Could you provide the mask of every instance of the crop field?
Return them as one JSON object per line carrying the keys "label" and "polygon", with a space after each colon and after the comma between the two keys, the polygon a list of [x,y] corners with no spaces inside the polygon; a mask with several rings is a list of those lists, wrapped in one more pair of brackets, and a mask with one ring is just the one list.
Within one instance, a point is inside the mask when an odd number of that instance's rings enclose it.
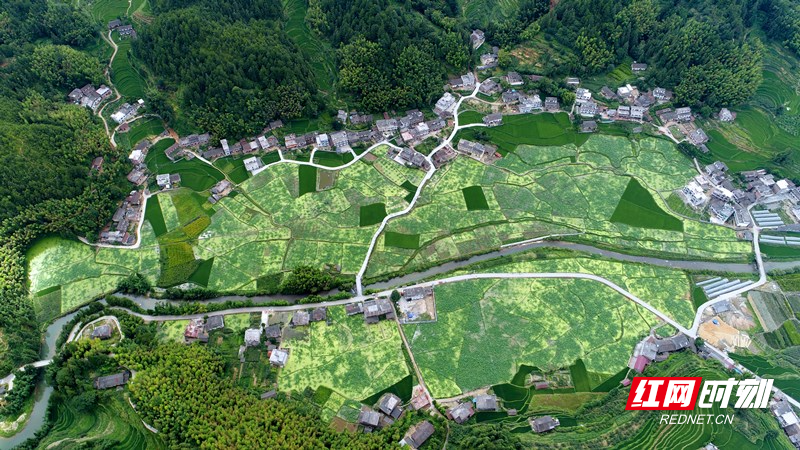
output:
{"label": "crop field", "polygon": [[[181,175],[181,186],[200,192],[210,189],[215,184],[225,178],[224,174],[220,170],[201,161],[196,158],[191,160],[182,159],[174,162],[167,158],[164,152],[151,148],[145,159],[145,163],[152,174],[164,174],[177,173]],[[167,139],[158,143],[167,142],[171,142],[167,147],[175,142],[171,139]]]}
{"label": "crop field", "polygon": [[111,66],[111,75],[112,81],[119,92],[128,102],[135,101],[145,96],[146,79],[132,66],[131,39],[120,38],[118,34],[112,36],[115,40],[118,46],[117,54]]}
{"label": "crop field", "polygon": [[477,140],[475,136],[479,133],[486,133],[489,137],[490,142],[498,147],[498,152],[504,155],[514,151],[516,147],[523,144],[534,145],[557,145],[575,144],[580,137],[573,127],[565,113],[556,114],[524,114],[504,117],[503,125],[490,128],[470,128],[459,131],[453,141],[457,143],[461,138],[472,140]]}
{"label": "crop field", "polygon": [[476,123],[481,123],[484,115],[477,111],[464,111],[459,114],[459,124],[464,125]]}
{"label": "crop field", "polygon": [[[572,144],[553,147],[520,146],[493,165],[488,166],[467,158],[458,158],[437,172],[423,190],[418,203],[410,213],[389,222],[385,232],[419,236],[419,248],[408,248],[387,244],[385,239],[379,241],[368,268],[367,277],[409,270],[496,249],[504,244],[551,235],[578,235],[580,239],[631,253],[662,254],[677,258],[743,260],[752,252],[748,243],[737,239],[733,230],[671,216],[664,198],[694,176],[690,165],[670,143],[657,139],[629,140],[625,138],[596,135],[579,147]],[[481,187],[489,209],[471,211],[465,203],[463,188],[471,186]]]}
{"label": "crop field", "polygon": [[[613,291],[589,280],[473,280],[436,287],[437,322],[404,326],[415,358],[433,395],[438,398],[454,396],[479,387],[510,381],[520,365],[531,365],[547,370],[569,367],[579,359],[583,359],[586,370],[609,377],[624,368],[636,342],[647,332],[656,319]],[[577,377],[577,387],[588,390],[588,378]]]}
{"label": "crop field", "polygon": [[368,226],[381,223],[381,222],[386,215],[386,204],[380,203],[368,204],[370,205],[361,206],[359,214],[360,214],[359,226]]}
{"label": "crop field", "polygon": [[800,377],[795,368],[787,363],[777,364],[776,362],[759,355],[752,355],[730,354],[731,358],[738,362],[748,369],[760,376],[774,379],[774,385],[791,396],[796,398],[800,393]]}
{"label": "crop field", "polygon": [[305,328],[305,336],[292,338],[283,342],[282,346],[290,348],[289,360],[280,373],[278,383],[280,390],[300,392],[309,387],[315,390],[322,386],[328,387],[345,398],[361,400],[395,384],[410,374],[401,349],[402,343],[396,324],[392,321],[384,321],[371,325],[364,324],[363,316],[345,316],[344,306],[328,307],[329,326],[324,322],[314,322]]}
{"label": "crop field", "polygon": [[244,165],[244,158],[221,158],[213,163],[214,166],[227,175],[234,184],[239,184],[248,179],[250,175]]}
{"label": "crop field", "polygon": [[481,210],[488,210],[489,206],[482,188],[479,186],[470,186],[462,189],[463,196],[468,211]]}
{"label": "crop field", "polygon": [[518,6],[518,0],[502,0],[498,1],[482,0],[460,0],[459,3],[464,15],[468,21],[479,23],[484,27],[489,23],[495,23],[500,21],[513,15]]}
{"label": "crop field", "polygon": [[384,245],[394,247],[409,249],[415,249],[419,248],[419,234],[411,235],[393,232],[389,232],[384,235],[385,241]]}
{"label": "crop field", "polygon": [[317,168],[312,166],[298,165],[299,189],[299,196],[308,193],[316,192],[317,182]]}
{"label": "crop field", "polygon": [[[142,229],[142,243],[140,249],[94,249],[82,243],[58,237],[49,237],[37,241],[26,254],[29,266],[28,274],[32,296],[41,295],[40,308],[47,308],[51,316],[57,311],[64,313],[90,301],[97,296],[113,290],[121,279],[135,272],[139,272],[154,282],[158,275],[158,248],[153,230],[149,224],[145,224]],[[61,304],[57,309],[56,300]]]}
{"label": "crop field", "polygon": [[683,223],[680,219],[665,212],[653,199],[652,195],[635,179],[631,179],[618,205],[610,219],[613,222],[622,223],[636,227],[677,231],[683,232]]}
{"label": "crop field", "polygon": [[[117,133],[114,138],[118,145],[124,149],[129,150],[139,142],[146,138],[150,138],[160,135],[164,130],[164,124],[159,118],[140,118],[132,122],[130,131],[126,133]],[[149,151],[158,151],[162,152],[175,142],[171,139],[165,139],[156,143]]]}
{"label": "crop field", "polygon": [[52,428],[40,443],[38,448],[73,448],[91,446],[95,444],[109,446],[120,449],[165,448],[165,444],[158,434],[154,434],[145,428],[140,417],[124,398],[124,394],[116,392],[100,395],[101,399],[96,406],[85,412],[79,412],[68,404],[63,402],[56,402],[54,410],[54,423]]}

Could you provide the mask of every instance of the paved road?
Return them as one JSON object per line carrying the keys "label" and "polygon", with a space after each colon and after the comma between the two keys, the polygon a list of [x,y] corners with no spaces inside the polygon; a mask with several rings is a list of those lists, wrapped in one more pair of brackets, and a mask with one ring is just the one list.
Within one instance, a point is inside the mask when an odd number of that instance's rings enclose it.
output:
{"label": "paved road", "polygon": [[471,98],[476,98],[478,92],[481,85],[479,81],[470,95],[460,97],[454,108],[454,128],[448,137],[439,145],[430,152],[425,158],[430,166],[424,177],[420,183],[409,205],[403,210],[387,215],[383,220],[371,239],[368,249],[361,267],[356,276],[356,290],[359,295],[363,295],[363,286],[362,281],[368,265],[371,255],[374,250],[377,240],[391,219],[405,215],[412,211],[421,194],[424,187],[436,171],[432,158],[439,150],[450,144],[452,140],[460,129],[470,126],[486,126],[483,124],[459,125],[459,110],[464,100]]}

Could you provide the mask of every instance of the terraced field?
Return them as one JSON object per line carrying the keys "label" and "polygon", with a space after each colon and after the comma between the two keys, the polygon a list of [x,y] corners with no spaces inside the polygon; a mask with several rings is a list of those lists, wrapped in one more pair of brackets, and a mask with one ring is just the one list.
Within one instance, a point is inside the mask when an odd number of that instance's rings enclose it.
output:
{"label": "terraced field", "polygon": [[[684,159],[667,141],[655,139],[632,141],[625,138],[595,135],[578,147],[573,144],[538,147],[520,145],[490,167],[467,158],[460,158],[438,171],[423,191],[418,204],[408,215],[392,220],[386,228],[386,234],[419,236],[419,248],[399,247],[380,238],[368,268],[367,277],[414,269],[495,249],[501,245],[549,235],[565,235],[631,253],[669,254],[679,258],[708,258],[740,260],[750,253],[748,243],[737,240],[732,230],[682,219],[669,214],[665,198],[695,175]],[[486,209],[471,208],[465,201],[464,187],[481,187],[487,205]]]}
{"label": "terraced field", "polygon": [[159,435],[152,433],[143,426],[139,416],[122,396],[126,394],[115,392],[101,394],[99,405],[88,412],[79,412],[63,402],[57,402],[54,415],[56,419],[52,429],[40,444],[39,448],[55,449],[72,448],[95,445],[105,445],[111,448],[122,449],[165,448],[165,444]]}
{"label": "terraced field", "polygon": [[132,66],[131,40],[119,38],[116,34],[111,37],[113,37],[118,46],[118,51],[111,67],[111,75],[112,81],[119,92],[129,102],[135,101],[145,96],[146,79]]}
{"label": "terraced field", "polygon": [[284,0],[284,9],[287,17],[286,32],[305,54],[309,61],[319,88],[327,95],[334,95],[336,78],[337,73],[334,58],[335,52],[328,43],[323,41],[312,32],[305,23],[307,0]]}

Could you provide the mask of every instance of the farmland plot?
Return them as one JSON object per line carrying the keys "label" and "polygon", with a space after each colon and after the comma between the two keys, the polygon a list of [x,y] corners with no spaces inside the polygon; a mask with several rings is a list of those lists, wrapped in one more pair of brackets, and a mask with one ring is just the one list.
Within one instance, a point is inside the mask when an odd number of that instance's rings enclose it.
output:
{"label": "farmland plot", "polygon": [[587,280],[477,280],[445,285],[436,288],[438,322],[428,324],[406,325],[405,330],[411,341],[412,350],[428,385],[435,397],[450,397],[479,387],[509,381],[522,363],[546,370],[570,366],[578,359],[583,359],[588,370],[610,376],[625,366],[635,343],[646,333],[655,318],[649,317],[633,303],[609,289]]}

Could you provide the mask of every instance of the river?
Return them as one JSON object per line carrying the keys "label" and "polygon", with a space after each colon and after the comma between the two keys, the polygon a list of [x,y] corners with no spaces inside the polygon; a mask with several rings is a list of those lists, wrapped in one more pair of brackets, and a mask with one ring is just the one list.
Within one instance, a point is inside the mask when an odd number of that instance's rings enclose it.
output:
{"label": "river", "polygon": [[[41,381],[37,387],[35,401],[30,417],[19,432],[8,438],[0,437],[0,449],[10,449],[22,443],[33,436],[42,426],[44,422],[50,397],[53,392],[53,388],[47,385],[45,381]],[[40,355],[44,359],[51,359],[55,356],[56,350],[56,342],[64,325],[71,320],[79,312],[77,311],[59,318],[47,327],[44,341]]]}

